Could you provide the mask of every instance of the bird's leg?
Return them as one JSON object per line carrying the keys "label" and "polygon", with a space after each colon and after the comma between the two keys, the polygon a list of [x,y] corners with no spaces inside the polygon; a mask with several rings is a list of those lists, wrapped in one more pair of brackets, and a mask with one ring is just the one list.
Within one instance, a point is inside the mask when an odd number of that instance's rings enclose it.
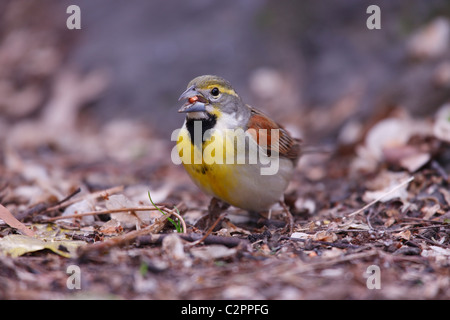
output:
{"label": "bird's leg", "polygon": [[212,226],[211,229],[215,229],[213,228],[218,225],[219,220],[222,220],[225,214],[224,213],[230,206],[230,205],[214,197],[213,197],[210,202],[209,207],[208,205],[209,217],[208,226]]}
{"label": "bird's leg", "polygon": [[209,226],[216,224],[217,220],[223,218],[222,213],[227,210],[230,206],[230,205],[214,197],[213,197],[210,202],[209,206],[208,207],[208,212],[206,215],[199,219],[199,220],[195,225],[196,227],[201,229],[205,229],[209,228]]}
{"label": "bird's leg", "polygon": [[230,205],[214,197],[213,197],[210,202],[209,206],[208,207],[209,214],[214,217],[219,215],[230,207]]}

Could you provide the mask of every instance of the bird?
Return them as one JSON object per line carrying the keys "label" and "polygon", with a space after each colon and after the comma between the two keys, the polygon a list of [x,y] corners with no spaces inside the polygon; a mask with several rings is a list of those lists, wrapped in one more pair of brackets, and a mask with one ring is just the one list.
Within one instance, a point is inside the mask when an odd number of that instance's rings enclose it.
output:
{"label": "bird", "polygon": [[292,137],[287,130],[263,112],[244,103],[229,81],[214,75],[201,75],[188,82],[187,88],[178,99],[184,103],[177,112],[186,114],[185,120],[177,135],[176,150],[183,166],[194,183],[206,194],[216,201],[252,212],[261,212],[269,210],[275,203],[281,201],[301,155],[301,140]]}

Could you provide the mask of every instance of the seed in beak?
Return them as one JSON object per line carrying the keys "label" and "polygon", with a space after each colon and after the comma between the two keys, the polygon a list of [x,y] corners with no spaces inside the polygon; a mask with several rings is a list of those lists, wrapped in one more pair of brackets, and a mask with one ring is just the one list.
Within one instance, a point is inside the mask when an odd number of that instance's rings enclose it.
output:
{"label": "seed in beak", "polygon": [[198,101],[198,96],[192,96],[194,97],[190,97],[188,100],[189,104],[193,104]]}

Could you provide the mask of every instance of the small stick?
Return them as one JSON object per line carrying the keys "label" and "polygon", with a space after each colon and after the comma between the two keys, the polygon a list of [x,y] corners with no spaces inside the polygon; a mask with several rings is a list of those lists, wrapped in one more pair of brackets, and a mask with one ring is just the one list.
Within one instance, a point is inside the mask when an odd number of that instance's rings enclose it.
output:
{"label": "small stick", "polygon": [[81,192],[81,188],[80,187],[78,188],[73,192],[58,202],[57,203],[56,205],[59,205],[71,199],[72,197]]}
{"label": "small stick", "polygon": [[[32,216],[44,211],[48,210],[48,205],[44,203],[38,203],[38,204],[24,211],[20,212],[15,217],[19,220],[23,220],[27,218],[28,216]],[[79,188],[73,192],[63,199],[55,205],[59,205],[67,201],[81,191],[81,188]]]}
{"label": "small stick", "polygon": [[88,194],[80,198],[69,200],[71,201],[66,201],[63,203],[60,202],[59,204],[46,209],[45,212],[55,211],[68,206],[75,203],[87,198],[89,199],[96,198],[105,198],[112,194],[120,192],[124,190],[124,186],[119,186],[115,187],[100,191]]}
{"label": "small stick", "polygon": [[[230,248],[235,247],[241,244],[247,244],[250,242],[246,239],[242,239],[237,237],[227,236],[208,235],[203,241],[205,245],[212,244],[220,244]],[[136,240],[139,246],[140,245],[157,244],[161,243],[164,238],[170,234],[160,234],[156,235],[152,234],[150,235],[139,236]],[[191,242],[196,241],[203,237],[203,234],[193,233],[185,234],[179,234],[180,238],[187,241]]]}
{"label": "small stick", "polygon": [[446,224],[440,221],[428,220],[422,218],[410,217],[403,217],[402,220],[410,220],[417,221],[417,223],[426,223],[439,224]]}
{"label": "small stick", "polygon": [[422,239],[428,243],[433,245],[442,247],[448,249],[450,248],[450,246],[442,243],[440,243],[436,241],[434,241],[425,237],[421,235],[417,235],[416,237],[420,237],[418,238]]}
{"label": "small stick", "polygon": [[80,247],[79,246],[78,253],[80,257],[88,253],[95,251],[104,251],[113,247],[125,245],[131,242],[137,238],[137,237],[149,234],[156,234],[162,230],[167,220],[174,212],[168,212],[167,214],[160,217],[152,224],[142,229],[129,232],[123,235],[112,238],[108,240]]}
{"label": "small stick", "polygon": [[[53,217],[45,219],[45,222],[52,222],[58,220],[75,218],[79,218],[84,216],[101,215],[105,214],[125,212],[144,211],[148,211],[152,210],[153,211],[158,210],[156,207],[137,207],[114,209],[104,210],[91,212],[87,212],[76,214],[63,216]],[[186,233],[187,227],[184,220],[175,210],[176,209],[170,210],[165,209],[167,208],[163,208],[163,211],[170,215],[171,214],[177,217],[181,223],[183,229],[183,233]]]}
{"label": "small stick", "polygon": [[124,208],[114,209],[102,210],[98,211],[86,212],[75,214],[63,216],[52,217],[44,219],[47,222],[52,222],[58,220],[65,219],[78,218],[86,216],[99,215],[114,213],[126,212],[137,211],[146,211],[153,210],[153,211],[157,210],[156,208],[152,207],[133,207],[129,208]]}

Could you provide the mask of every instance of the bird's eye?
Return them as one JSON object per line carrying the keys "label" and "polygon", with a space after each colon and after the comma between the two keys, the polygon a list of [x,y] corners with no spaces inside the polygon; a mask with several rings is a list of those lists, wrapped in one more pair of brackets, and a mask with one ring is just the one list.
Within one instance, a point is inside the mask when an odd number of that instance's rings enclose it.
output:
{"label": "bird's eye", "polygon": [[216,87],[215,87],[211,90],[211,94],[215,97],[217,97],[220,93],[219,89]]}

